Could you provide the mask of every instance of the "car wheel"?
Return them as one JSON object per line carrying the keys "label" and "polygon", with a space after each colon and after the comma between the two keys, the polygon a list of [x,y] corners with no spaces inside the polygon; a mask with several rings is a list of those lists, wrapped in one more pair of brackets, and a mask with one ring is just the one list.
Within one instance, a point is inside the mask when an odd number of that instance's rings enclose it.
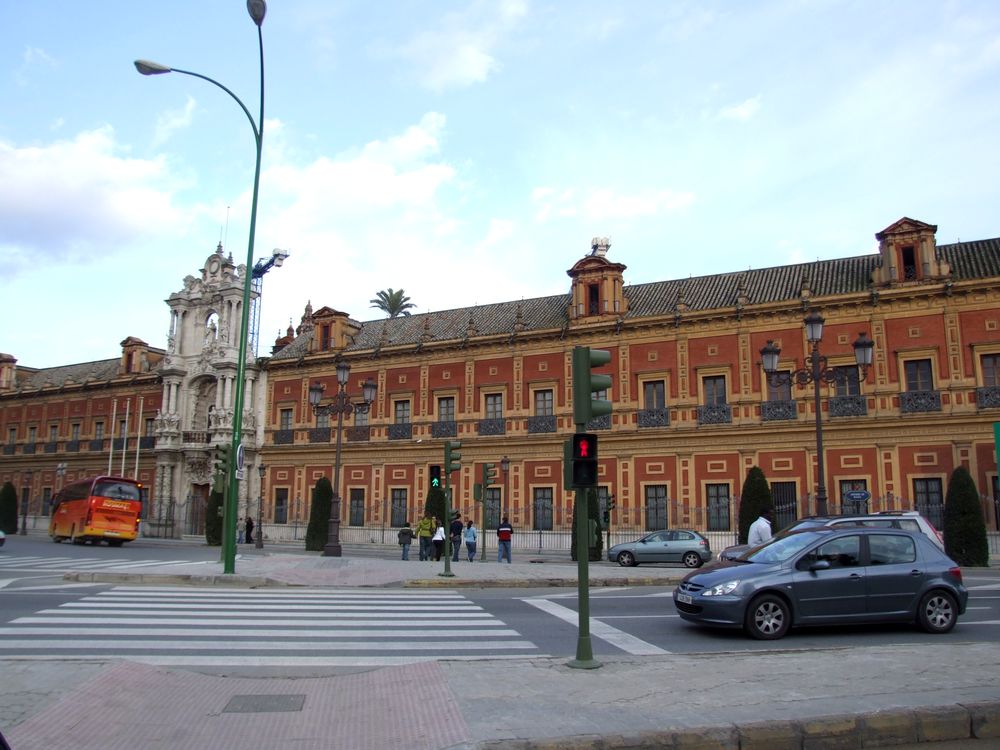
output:
{"label": "car wheel", "polygon": [[634,554],[628,551],[623,551],[618,554],[617,559],[618,564],[623,567],[629,567],[638,565]]}
{"label": "car wheel", "polygon": [[788,604],[781,598],[773,594],[763,594],[753,600],[747,610],[745,618],[745,628],[749,635],[758,640],[774,640],[782,638],[789,630],[791,623],[791,614]]}
{"label": "car wheel", "polygon": [[695,568],[700,567],[703,563],[701,556],[694,551],[685,553],[682,559],[683,564],[688,568]]}
{"label": "car wheel", "polygon": [[946,591],[936,590],[927,593],[922,598],[918,607],[917,618],[919,626],[928,633],[941,634],[949,632],[955,625],[957,621],[957,604],[953,596]]}

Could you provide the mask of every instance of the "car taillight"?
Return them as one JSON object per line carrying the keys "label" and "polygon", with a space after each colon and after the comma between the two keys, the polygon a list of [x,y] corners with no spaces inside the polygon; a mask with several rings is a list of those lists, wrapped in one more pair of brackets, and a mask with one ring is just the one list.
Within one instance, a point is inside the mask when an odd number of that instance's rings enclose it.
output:
{"label": "car taillight", "polygon": [[949,574],[955,578],[959,584],[963,583],[961,567],[954,567],[949,569]]}

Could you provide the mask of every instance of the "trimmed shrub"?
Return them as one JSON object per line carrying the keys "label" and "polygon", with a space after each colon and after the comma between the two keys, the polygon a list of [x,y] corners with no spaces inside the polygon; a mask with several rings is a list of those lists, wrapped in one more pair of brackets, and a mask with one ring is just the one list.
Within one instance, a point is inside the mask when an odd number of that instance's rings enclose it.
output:
{"label": "trimmed shrub", "polygon": [[309,551],[321,551],[325,547],[328,537],[332,507],[333,489],[330,480],[324,476],[318,480],[312,492],[309,521],[307,528],[305,549]]}
{"label": "trimmed shrub", "polygon": [[944,527],[943,531],[946,554],[962,566],[986,567],[989,563],[989,553],[985,522],[978,492],[973,479],[966,468],[960,466],[954,470],[949,481],[944,508]]}
{"label": "trimmed shrub", "polygon": [[13,534],[17,533],[17,524],[18,520],[17,511],[17,493],[15,488],[10,481],[4,483],[0,491],[0,530],[2,530],[7,534]]}
{"label": "trimmed shrub", "polygon": [[773,501],[769,485],[763,472],[759,467],[753,466],[748,472],[742,488],[739,508],[738,531],[740,544],[746,544],[750,527],[764,509],[773,509]]}
{"label": "trimmed shrub", "polygon": [[222,542],[223,528],[223,518],[224,496],[222,492],[212,491],[209,496],[206,507],[205,530],[207,544],[211,546],[221,546]]}
{"label": "trimmed shrub", "polygon": [[439,487],[437,488],[431,488],[428,492],[424,507],[424,513],[437,518],[441,526],[443,526],[447,533],[450,519],[445,519],[445,493],[443,489]]}

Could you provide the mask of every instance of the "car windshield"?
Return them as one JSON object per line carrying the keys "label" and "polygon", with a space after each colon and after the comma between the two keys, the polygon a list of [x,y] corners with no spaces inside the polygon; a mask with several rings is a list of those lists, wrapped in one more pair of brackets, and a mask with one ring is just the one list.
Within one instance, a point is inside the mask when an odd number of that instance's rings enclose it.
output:
{"label": "car windshield", "polygon": [[781,537],[776,537],[768,542],[749,551],[740,559],[749,562],[768,564],[784,562],[797,554],[805,548],[828,533],[817,529],[816,531],[807,530]]}

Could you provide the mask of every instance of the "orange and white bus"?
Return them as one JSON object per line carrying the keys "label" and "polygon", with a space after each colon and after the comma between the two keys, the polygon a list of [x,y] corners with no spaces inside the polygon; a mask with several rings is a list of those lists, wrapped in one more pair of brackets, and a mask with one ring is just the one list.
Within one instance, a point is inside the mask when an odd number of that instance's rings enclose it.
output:
{"label": "orange and white bus", "polygon": [[68,538],[78,545],[90,541],[98,545],[103,538],[112,546],[120,546],[126,541],[134,540],[138,535],[141,520],[142,498],[142,484],[133,480],[119,477],[99,476],[70,484],[57,493],[53,501],[52,512],[49,528],[49,536],[58,543]]}

